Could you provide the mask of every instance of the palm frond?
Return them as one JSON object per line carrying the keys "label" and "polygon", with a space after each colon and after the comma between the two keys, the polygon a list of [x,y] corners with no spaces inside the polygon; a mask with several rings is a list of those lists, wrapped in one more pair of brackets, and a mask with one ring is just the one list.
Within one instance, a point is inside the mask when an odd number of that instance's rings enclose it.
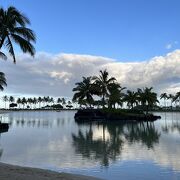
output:
{"label": "palm frond", "polygon": [[36,55],[35,54],[35,48],[34,47],[28,40],[24,39],[20,36],[15,34],[11,34],[12,39],[18,44],[19,44],[19,45],[21,49],[24,53],[28,53],[32,56]]}
{"label": "palm frond", "polygon": [[36,42],[36,36],[34,32],[30,29],[25,27],[16,27],[13,29],[14,33],[16,33],[18,35],[23,36],[26,40]]}
{"label": "palm frond", "polygon": [[0,58],[4,60],[7,60],[7,56],[2,52],[0,50]]}
{"label": "palm frond", "polygon": [[16,23],[16,22],[20,24],[21,26],[25,27],[26,24],[30,24],[30,21],[28,17],[16,9],[15,7],[11,6],[7,9],[7,17],[9,17],[11,21],[11,23]]}
{"label": "palm frond", "polygon": [[5,45],[9,52],[12,57],[13,57],[14,63],[16,63],[16,60],[13,46],[11,41],[8,35],[6,42],[5,41]]}

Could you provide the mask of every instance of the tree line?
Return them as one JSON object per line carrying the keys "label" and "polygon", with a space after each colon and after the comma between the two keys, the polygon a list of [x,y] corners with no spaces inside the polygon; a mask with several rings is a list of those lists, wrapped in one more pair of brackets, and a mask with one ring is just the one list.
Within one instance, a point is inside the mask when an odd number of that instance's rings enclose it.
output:
{"label": "tree line", "polygon": [[67,100],[64,98],[56,98],[56,99],[52,97],[47,96],[41,97],[33,97],[28,98],[24,97],[20,98],[16,98],[12,96],[8,96],[6,95],[2,97],[2,101],[3,99],[5,109],[7,109],[7,103],[9,103],[9,107],[18,107],[19,109],[23,108],[22,109],[28,108],[29,109],[46,108],[50,107],[59,108],[71,108],[73,107],[72,102],[73,101]]}
{"label": "tree line", "polygon": [[114,109],[118,107],[123,107],[124,104],[126,104],[128,108],[133,109],[138,106],[144,111],[148,112],[148,111],[159,103],[157,96],[157,93],[154,92],[152,87],[139,88],[135,91],[128,90],[126,87],[122,87],[117,81],[115,77],[109,77],[109,74],[107,70],[100,70],[99,75],[97,76],[83,77],[82,81],[75,84],[76,86],[73,90],[74,94],[73,99],[73,101],[79,102],[77,103],[81,106],[90,107],[88,108],[96,107],[100,107],[105,108]]}

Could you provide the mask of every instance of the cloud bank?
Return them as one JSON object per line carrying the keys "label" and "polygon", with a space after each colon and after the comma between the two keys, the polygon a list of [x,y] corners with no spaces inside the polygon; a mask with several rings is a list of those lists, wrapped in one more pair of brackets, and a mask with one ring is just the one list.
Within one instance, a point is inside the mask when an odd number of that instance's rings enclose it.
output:
{"label": "cloud bank", "polygon": [[4,92],[4,93],[8,93],[24,95],[38,95],[45,96],[43,95],[72,97],[72,89],[75,83],[81,81],[82,76],[88,76],[97,75],[100,70],[107,69],[111,76],[115,76],[122,86],[124,86],[130,89],[135,89],[139,87],[153,86],[155,90],[159,93],[164,92],[172,93],[180,91],[180,50],[176,50],[167,54],[168,55],[155,57],[146,61],[132,62],[121,62],[117,60],[104,57],[87,55],[69,54],[50,54],[43,52],[38,52],[34,58],[32,58],[27,55],[23,54],[19,54],[17,57],[17,63],[15,66],[10,59],[6,62],[2,61],[0,63],[1,70],[6,74],[8,86]]}

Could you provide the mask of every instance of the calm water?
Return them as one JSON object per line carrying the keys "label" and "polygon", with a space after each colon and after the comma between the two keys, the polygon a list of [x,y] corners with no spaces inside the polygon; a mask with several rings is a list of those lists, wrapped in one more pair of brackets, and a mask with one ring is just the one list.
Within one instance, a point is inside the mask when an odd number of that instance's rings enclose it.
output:
{"label": "calm water", "polygon": [[60,112],[11,112],[6,114],[2,114],[2,120],[11,124],[8,132],[1,133],[0,138],[0,161],[2,162],[24,166],[38,167],[51,170],[68,172],[94,176],[112,180],[125,179],[159,179],[174,179],[172,180],[180,179],[180,113],[155,113],[162,116],[162,119],[155,122],[156,123],[130,124],[84,124],[79,125],[75,123],[73,118],[75,111],[64,111]]}

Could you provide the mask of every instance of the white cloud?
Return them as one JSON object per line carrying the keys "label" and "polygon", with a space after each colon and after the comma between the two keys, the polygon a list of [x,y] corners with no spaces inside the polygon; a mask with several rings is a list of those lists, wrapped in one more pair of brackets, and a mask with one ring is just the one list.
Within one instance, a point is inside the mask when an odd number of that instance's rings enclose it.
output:
{"label": "white cloud", "polygon": [[175,42],[169,43],[164,47],[169,50],[175,47],[178,43],[178,41],[173,41]]}
{"label": "white cloud", "polygon": [[115,76],[122,85],[127,87],[131,89],[135,89],[139,87],[149,86],[153,86],[156,91],[160,93],[164,91],[173,92],[180,90],[180,50],[176,50],[164,56],[155,57],[147,61],[131,62],[126,63],[104,57],[87,55],[67,54],[54,54],[56,55],[41,52],[37,53],[34,59],[26,55],[21,54],[17,56],[17,63],[15,66],[10,59],[6,62],[2,61],[0,62],[1,70],[6,74],[8,86],[3,93],[24,94],[40,95],[63,96],[72,97],[72,89],[75,83],[81,81],[83,75],[84,76],[97,75],[100,69],[107,69],[111,76]]}
{"label": "white cloud", "polygon": [[172,44],[167,44],[166,47],[166,49],[171,49],[172,48]]}

